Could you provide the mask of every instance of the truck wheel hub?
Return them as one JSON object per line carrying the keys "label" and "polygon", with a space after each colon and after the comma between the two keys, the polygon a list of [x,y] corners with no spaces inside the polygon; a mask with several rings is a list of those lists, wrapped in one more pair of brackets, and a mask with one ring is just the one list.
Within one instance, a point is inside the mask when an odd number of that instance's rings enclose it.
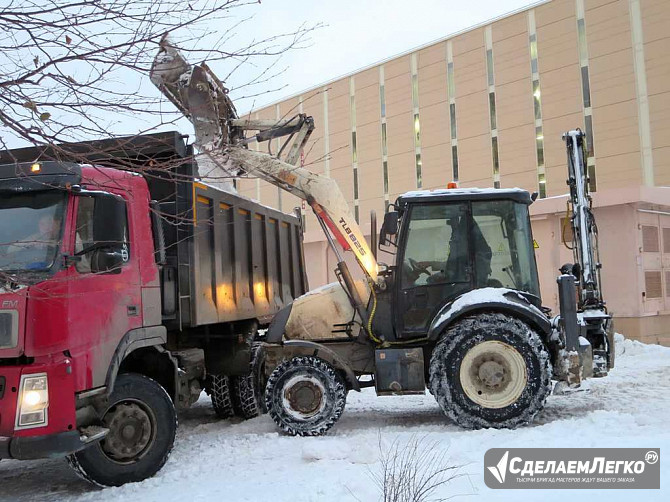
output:
{"label": "truck wheel hub", "polygon": [[145,452],[153,441],[155,434],[155,428],[150,413],[137,402],[125,402],[113,406],[106,414],[103,421],[109,429],[109,433],[101,443],[102,450],[111,458],[120,462],[135,460]]}
{"label": "truck wheel hub", "polygon": [[478,405],[487,408],[501,408],[511,405],[519,399],[527,383],[527,370],[524,358],[515,348],[508,344],[497,341],[485,341],[474,346],[466,354],[461,364],[460,373],[460,383],[467,397]]}
{"label": "truck wheel hub", "polygon": [[283,400],[285,409],[292,417],[303,420],[314,416],[321,412],[325,406],[325,389],[321,381],[313,377],[305,375],[300,375],[289,379],[284,387]]}

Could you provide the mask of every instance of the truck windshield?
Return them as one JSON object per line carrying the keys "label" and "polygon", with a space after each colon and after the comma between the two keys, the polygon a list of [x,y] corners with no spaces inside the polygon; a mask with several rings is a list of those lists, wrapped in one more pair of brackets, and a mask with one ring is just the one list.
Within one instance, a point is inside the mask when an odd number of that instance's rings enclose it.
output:
{"label": "truck windshield", "polygon": [[506,200],[472,202],[473,228],[472,240],[475,251],[475,267],[478,287],[504,287],[527,292],[539,298],[539,287],[533,242],[527,206],[524,204]]}
{"label": "truck windshield", "polygon": [[66,193],[59,191],[52,190],[21,194],[1,195],[0,200],[0,271],[43,271],[51,268],[55,262],[61,239],[63,221],[66,204]]}

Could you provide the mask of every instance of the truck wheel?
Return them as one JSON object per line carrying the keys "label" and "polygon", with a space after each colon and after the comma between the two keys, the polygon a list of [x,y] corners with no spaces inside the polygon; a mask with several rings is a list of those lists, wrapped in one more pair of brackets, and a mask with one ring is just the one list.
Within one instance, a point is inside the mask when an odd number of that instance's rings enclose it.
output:
{"label": "truck wheel", "polygon": [[235,414],[232,403],[230,377],[224,374],[210,375],[208,386],[213,408],[218,417],[224,419],[233,417]]}
{"label": "truck wheel", "polygon": [[177,415],[173,402],[163,387],[153,380],[141,374],[127,373],[118,377],[109,400],[109,405],[103,417],[103,425],[110,430],[108,434],[102,441],[68,457],[68,461],[81,477],[101,486],[118,486],[131,482],[139,482],[156,474],[166,462],[174,442],[177,426]]}
{"label": "truck wheel", "polygon": [[264,387],[262,378],[263,376],[263,355],[260,342],[252,343],[250,369],[248,375],[231,377],[232,391],[232,403],[236,416],[246,419],[251,419],[267,412],[264,405],[263,393]]}
{"label": "truck wheel", "polygon": [[265,396],[268,413],[282,430],[291,435],[308,436],[316,436],[325,434],[337,421],[343,413],[346,401],[346,387],[343,378],[331,365],[316,357],[296,357],[277,366],[268,379]]}
{"label": "truck wheel", "polygon": [[551,388],[551,367],[548,353],[539,335],[527,325],[518,319],[499,313],[488,313],[469,317],[457,322],[447,330],[434,348],[430,364],[430,389],[445,414],[460,426],[468,428],[512,428],[529,423],[543,407]]}

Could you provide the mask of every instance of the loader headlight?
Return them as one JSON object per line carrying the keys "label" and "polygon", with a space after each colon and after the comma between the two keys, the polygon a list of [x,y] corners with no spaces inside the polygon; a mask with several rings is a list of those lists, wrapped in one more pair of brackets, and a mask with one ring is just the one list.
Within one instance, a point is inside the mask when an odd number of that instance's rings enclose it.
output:
{"label": "loader headlight", "polygon": [[15,425],[15,429],[20,429],[44,426],[48,424],[48,382],[46,373],[39,374],[23,375],[20,382],[19,400]]}

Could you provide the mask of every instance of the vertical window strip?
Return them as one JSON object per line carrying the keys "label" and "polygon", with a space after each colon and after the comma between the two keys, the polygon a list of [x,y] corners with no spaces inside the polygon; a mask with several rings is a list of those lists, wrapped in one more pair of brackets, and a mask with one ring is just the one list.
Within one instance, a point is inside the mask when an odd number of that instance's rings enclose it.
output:
{"label": "vertical window strip", "polygon": [[387,131],[386,112],[385,85],[385,78],[384,67],[382,64],[379,68],[379,89],[380,101],[381,135],[382,168],[383,192],[384,196],[385,212],[388,208],[389,202],[389,184],[388,161]]}
{"label": "vertical window strip", "polygon": [[547,195],[546,188],[546,181],[544,157],[544,141],[542,120],[541,99],[541,90],[539,76],[537,37],[534,10],[529,10],[528,15],[529,48],[531,67],[532,97],[534,106],[535,126],[535,144],[537,168],[537,178],[539,197],[545,199]]}
{"label": "vertical window strip", "polygon": [[446,47],[447,49],[447,85],[450,116],[450,131],[452,151],[452,178],[454,182],[458,182],[459,178],[458,150],[457,145],[457,129],[456,112],[455,79],[454,73],[453,50],[451,41],[447,41]]}
{"label": "vertical window strip", "polygon": [[420,125],[419,110],[419,91],[417,54],[415,53],[411,55],[410,61],[411,69],[412,91],[413,119],[414,142],[415,154],[416,188],[422,188],[422,173],[421,150]]}
{"label": "vertical window strip", "polygon": [[589,59],[585,20],[584,0],[576,0],[576,9],[578,40],[578,48],[580,63],[580,71],[582,90],[583,112],[584,116],[587,147],[587,174],[589,182],[589,189],[595,192],[597,187],[595,157],[595,152],[593,138],[592,107],[590,92]]}
{"label": "vertical window strip", "polygon": [[486,66],[488,87],[491,143],[492,162],[493,170],[493,186],[500,189],[500,171],[497,126],[495,99],[495,81],[493,53],[492,34],[492,28],[490,25],[485,28],[484,32],[486,52]]}
{"label": "vertical window strip", "polygon": [[353,192],[355,215],[356,222],[359,223],[359,210],[358,212],[359,200],[358,173],[357,154],[356,120],[355,84],[354,77],[349,77],[350,99],[351,138],[352,169],[353,171]]}
{"label": "vertical window strip", "polygon": [[[282,212],[282,194],[283,190],[277,186],[277,209]],[[277,123],[281,118],[280,106],[278,103],[275,107],[275,112]],[[276,152],[278,153],[281,147],[281,143],[280,138],[276,138]]]}

